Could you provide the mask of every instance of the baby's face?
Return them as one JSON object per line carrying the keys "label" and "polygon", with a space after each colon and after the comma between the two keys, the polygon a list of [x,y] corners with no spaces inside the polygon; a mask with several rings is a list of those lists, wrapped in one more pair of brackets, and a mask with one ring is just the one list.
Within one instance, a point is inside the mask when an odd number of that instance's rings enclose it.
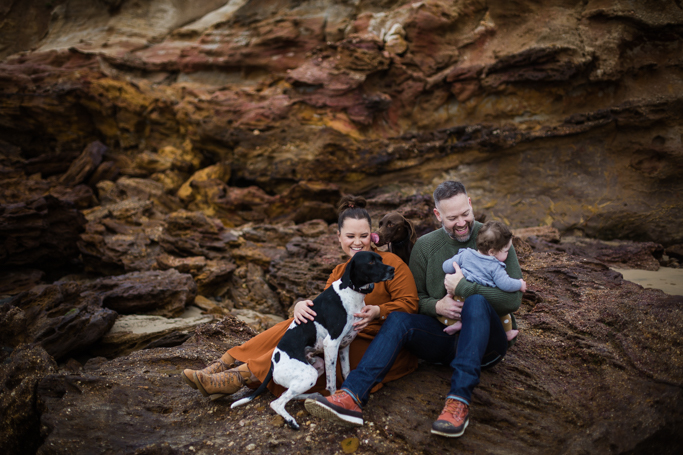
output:
{"label": "baby's face", "polygon": [[490,255],[494,257],[498,260],[504,263],[507,258],[510,249],[512,245],[512,241],[511,239],[507,246],[502,249],[502,250],[495,252],[492,250],[490,250]]}

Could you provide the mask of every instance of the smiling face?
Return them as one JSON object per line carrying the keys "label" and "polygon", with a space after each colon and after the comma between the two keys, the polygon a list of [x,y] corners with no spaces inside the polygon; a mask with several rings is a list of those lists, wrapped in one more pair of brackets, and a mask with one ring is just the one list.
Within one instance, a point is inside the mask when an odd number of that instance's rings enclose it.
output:
{"label": "smiling face", "polygon": [[465,242],[469,240],[472,234],[472,227],[474,220],[474,216],[470,198],[465,194],[459,194],[448,199],[444,199],[438,202],[434,210],[436,216],[450,237],[460,242]]}
{"label": "smiling face", "polygon": [[338,231],[338,235],[341,247],[344,253],[351,257],[353,257],[358,251],[371,251],[371,231],[369,223],[366,219],[358,219],[346,218],[340,231]]}

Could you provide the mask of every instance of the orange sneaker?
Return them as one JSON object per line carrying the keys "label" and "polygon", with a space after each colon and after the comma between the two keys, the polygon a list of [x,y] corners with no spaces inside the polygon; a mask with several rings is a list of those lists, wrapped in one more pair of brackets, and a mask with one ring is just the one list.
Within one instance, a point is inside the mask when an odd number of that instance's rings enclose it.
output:
{"label": "orange sneaker", "polygon": [[438,419],[433,423],[431,433],[447,437],[461,437],[469,423],[469,406],[464,402],[454,399],[448,398],[446,403]]}
{"label": "orange sneaker", "polygon": [[309,413],[317,417],[332,421],[338,423],[348,425],[363,425],[362,411],[352,396],[347,392],[343,390],[338,390],[332,395],[328,397],[319,396],[315,399],[311,398],[305,400],[305,407]]}

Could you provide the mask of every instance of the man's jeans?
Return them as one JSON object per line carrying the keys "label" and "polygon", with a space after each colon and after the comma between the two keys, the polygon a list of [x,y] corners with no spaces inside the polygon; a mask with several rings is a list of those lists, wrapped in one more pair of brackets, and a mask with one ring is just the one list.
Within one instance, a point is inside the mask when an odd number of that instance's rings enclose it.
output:
{"label": "man's jeans", "polygon": [[352,394],[362,407],[367,403],[371,388],[377,383],[381,382],[393,364],[400,350],[404,347],[421,359],[434,363],[449,364],[454,369],[448,398],[454,398],[469,404],[474,387],[479,384],[480,368],[494,366],[506,353],[508,342],[499,317],[485,298],[479,294],[465,299],[461,314],[462,328],[459,334],[449,335],[443,332],[444,326],[435,318],[424,315],[395,312],[391,313],[363,356],[357,368],[351,372],[341,388]]}

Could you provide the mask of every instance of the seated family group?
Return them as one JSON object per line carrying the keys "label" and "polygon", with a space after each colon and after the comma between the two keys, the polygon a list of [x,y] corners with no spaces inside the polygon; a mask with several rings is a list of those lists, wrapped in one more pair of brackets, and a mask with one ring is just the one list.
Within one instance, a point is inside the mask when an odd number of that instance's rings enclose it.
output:
{"label": "seated family group", "polygon": [[[370,394],[388,383],[416,370],[419,359],[452,367],[451,383],[443,410],[432,425],[432,434],[450,437],[461,437],[469,422],[469,411],[473,390],[478,385],[481,371],[498,363],[516,339],[517,327],[512,315],[520,306],[523,292],[526,288],[508,227],[499,222],[475,222],[471,200],[461,182],[445,181],[434,192],[435,215],[443,227],[418,238],[407,265],[393,253],[378,251],[371,244],[372,224],[363,197],[345,196],[339,204],[338,237],[343,252],[350,258],[360,251],[374,251],[380,254],[384,263],[395,268],[394,279],[375,284],[354,324],[358,334],[350,346],[349,359],[351,372],[344,381],[338,367],[337,378],[342,387],[333,395],[306,399],[305,407],[312,415],[346,424],[363,425],[362,407],[366,405]],[[295,304],[293,318],[280,323],[227,352],[218,360],[202,370],[184,370],[181,375],[188,384],[213,399],[236,392],[244,386],[256,388],[268,375],[274,349],[292,322],[307,323],[315,317],[310,299]],[[343,275],[348,261],[334,268],[327,282],[326,288]],[[271,380],[267,388],[277,397],[285,390]],[[326,388],[323,374],[310,392],[323,392]]]}

